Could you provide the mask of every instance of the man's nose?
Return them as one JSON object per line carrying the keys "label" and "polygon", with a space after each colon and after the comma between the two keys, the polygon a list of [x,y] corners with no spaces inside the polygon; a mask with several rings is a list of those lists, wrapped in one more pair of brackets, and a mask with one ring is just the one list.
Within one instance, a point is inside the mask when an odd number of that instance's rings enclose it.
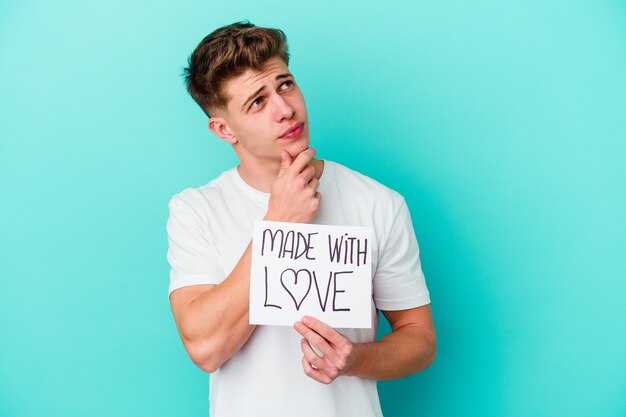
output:
{"label": "man's nose", "polygon": [[275,112],[277,121],[281,121],[285,119],[290,119],[293,117],[294,111],[293,107],[281,96],[277,94],[275,101]]}

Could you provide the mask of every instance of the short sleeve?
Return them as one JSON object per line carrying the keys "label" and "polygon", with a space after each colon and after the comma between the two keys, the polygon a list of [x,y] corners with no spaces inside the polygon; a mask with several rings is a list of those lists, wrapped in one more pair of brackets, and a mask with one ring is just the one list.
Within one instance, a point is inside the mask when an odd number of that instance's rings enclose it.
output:
{"label": "short sleeve", "polygon": [[219,258],[219,254],[208,233],[208,227],[197,212],[187,203],[177,195],[172,198],[169,203],[169,217],[167,221],[168,246],[167,259],[170,265],[170,277],[169,294],[176,289],[190,285],[213,284],[219,284],[224,278],[224,273]]}
{"label": "short sleeve", "polygon": [[419,249],[408,208],[403,197],[393,221],[389,234],[382,245],[378,263],[373,281],[374,301],[377,308],[381,310],[391,311],[408,309],[430,304],[430,299],[419,257]]}

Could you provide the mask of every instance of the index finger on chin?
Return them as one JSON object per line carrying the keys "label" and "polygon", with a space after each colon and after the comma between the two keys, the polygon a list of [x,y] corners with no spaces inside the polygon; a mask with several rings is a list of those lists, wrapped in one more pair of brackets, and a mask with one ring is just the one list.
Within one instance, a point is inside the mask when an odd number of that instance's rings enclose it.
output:
{"label": "index finger on chin", "polygon": [[296,170],[296,173],[300,173],[308,163],[312,160],[316,153],[315,149],[311,148],[307,148],[307,149],[299,153],[296,158],[292,162],[290,169]]}

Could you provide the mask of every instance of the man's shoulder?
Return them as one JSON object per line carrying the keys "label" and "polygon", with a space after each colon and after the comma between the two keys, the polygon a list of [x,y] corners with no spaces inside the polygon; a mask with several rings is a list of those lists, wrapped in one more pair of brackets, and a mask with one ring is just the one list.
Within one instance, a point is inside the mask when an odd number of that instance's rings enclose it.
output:
{"label": "man's shoulder", "polygon": [[397,191],[362,173],[339,163],[332,161],[326,161],[334,172],[335,179],[339,188],[350,191],[354,191],[358,194],[371,198],[378,198],[396,200],[403,200],[402,195]]}
{"label": "man's shoulder", "polygon": [[192,187],[188,187],[178,192],[171,197],[168,204],[171,206],[174,205],[186,205],[193,208],[199,205],[205,205],[209,201],[214,201],[219,198],[223,197],[225,191],[232,185],[231,182],[232,171],[236,168],[233,168],[223,172],[218,176],[207,183],[199,186]]}

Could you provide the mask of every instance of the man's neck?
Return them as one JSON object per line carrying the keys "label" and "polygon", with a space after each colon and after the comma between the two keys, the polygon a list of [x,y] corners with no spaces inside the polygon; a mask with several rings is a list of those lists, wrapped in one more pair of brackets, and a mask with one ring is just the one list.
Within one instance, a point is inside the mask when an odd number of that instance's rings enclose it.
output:
{"label": "man's neck", "polygon": [[[276,178],[280,169],[280,161],[278,165],[272,164],[265,165],[261,167],[250,167],[243,163],[240,164],[237,168],[239,175],[247,184],[256,189],[263,192],[270,193],[272,184]],[[314,177],[320,180],[324,167],[324,160],[312,159],[311,162],[315,169]]]}

